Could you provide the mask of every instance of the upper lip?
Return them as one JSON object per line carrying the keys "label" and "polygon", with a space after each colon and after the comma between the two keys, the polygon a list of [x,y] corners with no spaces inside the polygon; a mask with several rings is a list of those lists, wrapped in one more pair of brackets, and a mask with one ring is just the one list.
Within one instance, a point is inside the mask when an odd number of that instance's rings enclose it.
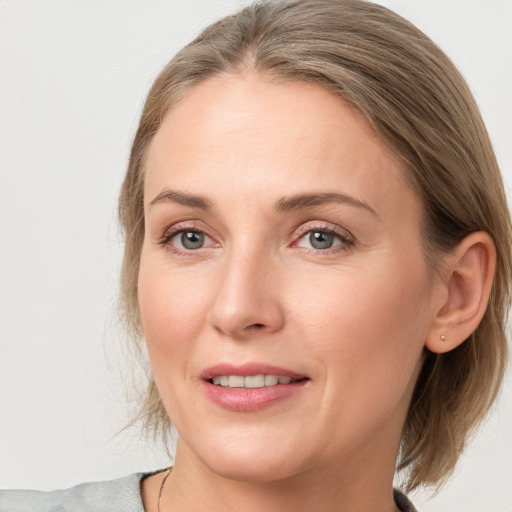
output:
{"label": "upper lip", "polygon": [[307,378],[307,376],[296,372],[292,370],[265,363],[249,362],[239,365],[228,363],[220,363],[207,368],[201,373],[201,378],[205,380],[209,380],[216,376],[225,376],[232,375],[243,376],[266,375],[286,376],[295,379],[300,379]]}

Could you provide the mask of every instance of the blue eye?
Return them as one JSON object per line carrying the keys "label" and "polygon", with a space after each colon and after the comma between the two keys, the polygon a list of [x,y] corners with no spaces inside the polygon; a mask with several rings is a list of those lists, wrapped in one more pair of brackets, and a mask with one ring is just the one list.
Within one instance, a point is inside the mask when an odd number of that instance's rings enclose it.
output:
{"label": "blue eye", "polygon": [[203,246],[205,241],[205,237],[204,233],[199,232],[195,231],[182,231],[175,234],[171,239],[172,243],[176,246],[183,249],[190,250],[194,250],[199,249]]}
{"label": "blue eye", "polygon": [[196,226],[196,222],[188,221],[186,222],[180,222],[167,228],[158,241],[158,244],[177,256],[194,256],[205,255],[203,250],[216,248],[220,245],[211,237],[207,235],[205,231],[202,227]]}
{"label": "blue eye", "polygon": [[333,234],[320,231],[309,232],[308,240],[311,246],[316,249],[320,250],[332,248],[336,241],[336,237]]}
{"label": "blue eye", "polygon": [[300,238],[296,244],[297,247],[319,251],[324,251],[326,252],[332,249],[347,247],[353,245],[353,240],[328,228],[313,228],[305,232]]}
{"label": "blue eye", "polygon": [[204,233],[200,231],[183,229],[175,232],[167,237],[165,241],[165,245],[169,245],[179,250],[192,251],[200,249],[207,245],[211,244],[214,241]]}

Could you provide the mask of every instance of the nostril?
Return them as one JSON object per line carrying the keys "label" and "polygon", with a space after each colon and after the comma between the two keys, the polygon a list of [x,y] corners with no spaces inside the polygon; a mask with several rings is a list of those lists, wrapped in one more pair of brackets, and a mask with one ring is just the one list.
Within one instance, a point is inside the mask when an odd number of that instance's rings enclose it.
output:
{"label": "nostril", "polygon": [[253,328],[254,327],[259,329],[264,327],[264,325],[260,323],[255,323],[257,324],[253,324]]}

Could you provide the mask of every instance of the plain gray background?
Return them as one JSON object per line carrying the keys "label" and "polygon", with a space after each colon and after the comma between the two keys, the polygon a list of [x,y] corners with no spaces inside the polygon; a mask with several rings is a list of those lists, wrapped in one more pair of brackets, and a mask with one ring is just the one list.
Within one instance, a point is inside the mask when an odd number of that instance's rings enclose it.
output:
{"label": "plain gray background", "polygon": [[[122,336],[113,322],[121,248],[115,213],[117,192],[122,179],[131,140],[145,93],[161,66],[205,25],[249,2],[245,1],[77,0],[0,0],[0,246],[0,487],[61,488],[87,480],[108,479],[169,465],[162,450],[140,439],[135,431],[124,431],[117,435],[127,418],[123,394],[126,360],[121,356]],[[432,37],[454,60],[468,80],[481,107],[509,187],[512,182],[512,0],[391,0],[380,2],[407,17]],[[509,378],[497,408],[464,456],[451,483],[429,502],[424,492],[412,497],[423,512],[510,512],[512,508],[512,386]]]}

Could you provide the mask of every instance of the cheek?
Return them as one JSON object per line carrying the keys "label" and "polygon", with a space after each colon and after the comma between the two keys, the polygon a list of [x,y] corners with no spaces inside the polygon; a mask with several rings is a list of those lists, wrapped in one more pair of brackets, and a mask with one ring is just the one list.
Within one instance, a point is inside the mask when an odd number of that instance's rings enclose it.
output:
{"label": "cheek", "polygon": [[174,271],[154,261],[150,257],[144,258],[144,251],[140,268],[138,285],[139,301],[143,331],[152,361],[158,359],[152,355],[161,356],[166,356],[190,349],[190,341],[196,338],[203,327],[207,302],[206,291],[207,287],[201,285],[188,270]]}
{"label": "cheek", "polygon": [[[190,384],[194,378],[190,365],[201,332],[204,326],[207,300],[205,294],[208,287],[200,286],[197,277],[183,270],[177,271],[168,267],[152,255],[145,257],[143,251],[139,275],[138,291],[142,325],[153,376],[166,411],[177,429],[180,425],[180,419],[187,416],[182,407],[189,403],[185,398],[190,391]],[[175,398],[182,397],[181,401]]]}
{"label": "cheek", "polygon": [[331,278],[324,283],[333,292],[320,294],[302,297],[301,313],[304,338],[309,346],[310,359],[319,362],[317,369],[324,392],[320,402],[328,413],[328,435],[332,440],[332,450],[338,449],[337,440],[350,440],[348,444],[358,446],[360,442],[401,429],[421,363],[424,343],[423,327],[426,323],[425,300],[427,288],[423,286],[422,279],[411,280],[399,275],[394,276],[384,273],[361,274],[355,271],[336,280]]}
{"label": "cheek", "polygon": [[297,318],[302,318],[302,328],[307,335],[311,348],[331,371],[331,379],[341,379],[366,386],[373,382],[372,389],[378,393],[385,383],[391,386],[405,386],[415,371],[420,360],[429,323],[428,306],[429,287],[426,274],[415,265],[404,265],[400,271],[390,272],[390,265],[378,273],[379,265],[363,269],[350,269],[314,282],[314,290],[308,290],[308,286],[302,286],[305,293],[295,299]]}

